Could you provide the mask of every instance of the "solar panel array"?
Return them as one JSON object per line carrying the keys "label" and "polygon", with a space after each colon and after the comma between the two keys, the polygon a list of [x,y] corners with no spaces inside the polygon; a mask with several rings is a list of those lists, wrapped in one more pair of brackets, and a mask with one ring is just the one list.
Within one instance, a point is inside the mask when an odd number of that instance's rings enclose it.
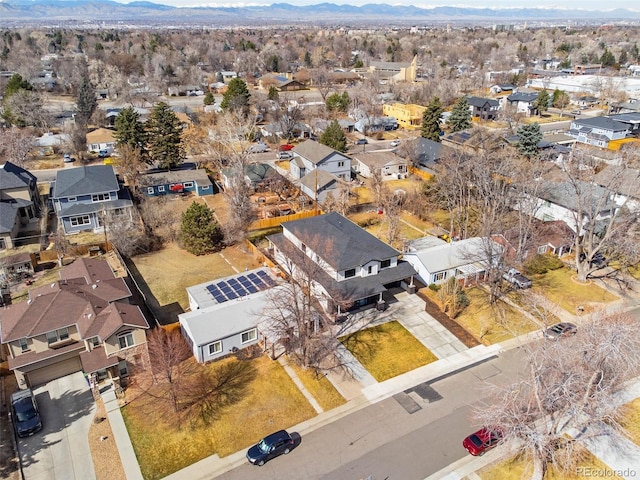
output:
{"label": "solar panel array", "polygon": [[225,281],[224,280],[208,285],[206,288],[218,303],[223,303],[227,301],[246,296],[272,287],[276,285],[273,279],[263,270],[235,277]]}

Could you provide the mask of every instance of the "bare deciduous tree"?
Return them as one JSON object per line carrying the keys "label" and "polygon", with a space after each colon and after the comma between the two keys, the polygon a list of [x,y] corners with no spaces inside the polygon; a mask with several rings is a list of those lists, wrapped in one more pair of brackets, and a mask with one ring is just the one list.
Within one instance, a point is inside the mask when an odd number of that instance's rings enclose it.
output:
{"label": "bare deciduous tree", "polygon": [[24,167],[34,145],[35,137],[27,130],[14,127],[6,130],[0,130],[0,155],[16,165],[20,167]]}
{"label": "bare deciduous tree", "polygon": [[574,337],[557,340],[547,340],[526,346],[527,356],[526,366],[520,378],[508,385],[492,385],[490,400],[476,408],[474,415],[481,424],[499,427],[504,434],[504,441],[509,442],[533,463],[532,480],[542,480],[549,465],[566,470],[575,458],[577,443],[586,438],[604,433],[603,425],[622,430],[616,420],[621,407],[615,395],[625,381],[638,375],[640,368],[640,335],[633,319],[623,314],[606,314],[602,313],[595,314]]}

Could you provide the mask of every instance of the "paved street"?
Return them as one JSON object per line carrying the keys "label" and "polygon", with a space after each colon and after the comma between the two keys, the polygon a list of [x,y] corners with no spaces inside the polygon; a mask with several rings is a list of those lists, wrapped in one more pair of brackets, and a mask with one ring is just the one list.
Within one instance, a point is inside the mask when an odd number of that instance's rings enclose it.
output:
{"label": "paved street", "polygon": [[[485,382],[503,381],[516,375],[519,367],[517,349],[455,374],[423,386],[415,391],[405,392],[374,404],[316,430],[300,439],[300,445],[288,455],[273,460],[261,468],[246,464],[218,477],[225,480],[277,479],[290,478],[294,471],[296,478],[315,479],[361,479],[373,474],[373,479],[421,479],[468,455],[461,445],[462,439],[476,429],[471,418],[471,404],[479,402],[485,395],[481,389]],[[202,479],[214,478],[203,473]],[[416,412],[410,414],[407,408]]]}

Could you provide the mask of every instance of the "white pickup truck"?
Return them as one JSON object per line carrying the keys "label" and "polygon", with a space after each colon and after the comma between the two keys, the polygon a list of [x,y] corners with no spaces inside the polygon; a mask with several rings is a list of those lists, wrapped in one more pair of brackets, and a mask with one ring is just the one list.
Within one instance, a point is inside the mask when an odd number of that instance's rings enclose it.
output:
{"label": "white pickup truck", "polygon": [[524,289],[532,287],[532,281],[516,269],[511,267],[508,271],[503,274],[503,279],[504,279],[518,288]]}

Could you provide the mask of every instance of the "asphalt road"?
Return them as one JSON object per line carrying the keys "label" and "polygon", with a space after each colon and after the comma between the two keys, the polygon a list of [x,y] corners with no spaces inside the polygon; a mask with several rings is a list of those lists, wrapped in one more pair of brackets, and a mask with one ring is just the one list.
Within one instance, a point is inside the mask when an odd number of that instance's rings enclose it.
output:
{"label": "asphalt road", "polygon": [[[394,398],[388,398],[316,430],[301,438],[294,432],[290,432],[300,442],[290,454],[272,460],[262,467],[245,464],[218,477],[224,480],[239,480],[297,478],[309,480],[358,480],[370,476],[374,480],[402,480],[423,479],[467,455],[460,442],[479,427],[472,421],[472,406],[480,404],[487,394],[483,387],[488,382],[502,383],[517,376],[520,362],[516,359],[522,354],[515,350],[425,386],[422,397],[416,392],[409,393],[409,403],[421,408],[411,414]],[[402,395],[401,401],[407,401],[407,395]]]}

